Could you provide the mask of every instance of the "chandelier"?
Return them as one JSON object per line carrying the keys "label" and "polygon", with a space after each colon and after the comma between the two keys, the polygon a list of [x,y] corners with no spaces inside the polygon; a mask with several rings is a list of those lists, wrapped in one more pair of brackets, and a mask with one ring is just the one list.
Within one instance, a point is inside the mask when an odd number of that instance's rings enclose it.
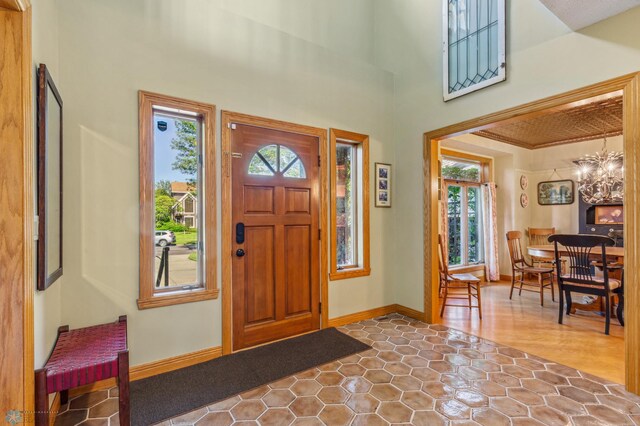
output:
{"label": "chandelier", "polygon": [[600,204],[621,203],[623,200],[623,178],[624,174],[623,161],[623,154],[620,152],[608,152],[606,145],[607,141],[605,132],[603,136],[603,146],[602,151],[592,155],[587,155],[582,158],[575,161],[579,168],[578,173],[578,190],[582,197],[583,201],[589,204]]}

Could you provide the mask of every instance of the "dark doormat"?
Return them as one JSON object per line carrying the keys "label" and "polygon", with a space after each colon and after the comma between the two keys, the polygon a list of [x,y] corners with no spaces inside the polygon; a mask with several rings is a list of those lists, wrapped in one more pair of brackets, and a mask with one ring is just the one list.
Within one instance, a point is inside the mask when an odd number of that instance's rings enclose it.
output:
{"label": "dark doormat", "polygon": [[174,371],[132,382],[130,395],[132,426],[148,426],[228,398],[240,393],[317,366],[369,349],[369,346],[332,328],[328,328],[320,331],[240,352]]}

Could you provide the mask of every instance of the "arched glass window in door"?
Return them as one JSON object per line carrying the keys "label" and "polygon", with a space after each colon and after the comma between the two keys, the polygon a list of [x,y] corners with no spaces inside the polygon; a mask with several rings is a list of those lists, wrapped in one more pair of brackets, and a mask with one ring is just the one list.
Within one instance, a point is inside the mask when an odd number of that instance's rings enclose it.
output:
{"label": "arched glass window in door", "polygon": [[306,178],[306,174],[304,166],[299,156],[293,151],[285,146],[273,144],[261,147],[250,161],[248,172],[249,175],[270,176],[281,175],[288,178]]}

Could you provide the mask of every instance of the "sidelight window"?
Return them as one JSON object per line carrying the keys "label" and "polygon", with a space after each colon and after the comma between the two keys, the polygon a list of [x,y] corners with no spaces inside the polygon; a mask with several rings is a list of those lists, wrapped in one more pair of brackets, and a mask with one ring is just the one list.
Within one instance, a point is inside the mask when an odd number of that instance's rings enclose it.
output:
{"label": "sidelight window", "polygon": [[144,92],[140,92],[140,284],[139,308],[143,309],[217,297],[215,263],[215,160],[213,119],[215,115],[215,107]]}
{"label": "sidelight window", "polygon": [[369,199],[368,136],[354,133],[331,129],[331,222],[332,226],[331,245],[331,280],[369,275],[370,271],[369,260]]}

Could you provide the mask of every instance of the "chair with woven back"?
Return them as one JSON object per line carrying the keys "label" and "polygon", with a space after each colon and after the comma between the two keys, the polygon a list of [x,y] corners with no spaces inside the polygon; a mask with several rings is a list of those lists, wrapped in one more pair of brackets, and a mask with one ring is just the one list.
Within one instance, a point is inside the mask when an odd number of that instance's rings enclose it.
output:
{"label": "chair with woven back", "polygon": [[[479,314],[479,318],[482,319],[481,296],[481,283],[480,279],[473,275],[468,273],[460,274],[450,274],[448,268],[448,264],[444,248],[444,239],[442,235],[438,235],[439,255],[439,292],[443,299],[440,314],[442,318],[446,306],[459,307],[467,307],[471,310],[477,307]],[[453,299],[465,300],[469,303],[465,305],[459,304],[447,304],[447,301]],[[475,306],[471,300],[475,298],[477,302]]]}
{"label": "chair with woven back", "polygon": [[[549,228],[536,228],[528,227],[527,232],[529,239],[529,245],[537,246],[538,245],[549,245],[548,237],[556,233],[555,227]],[[536,267],[547,267],[555,268],[555,259],[545,257],[531,256],[532,265]],[[563,272],[566,264],[564,259],[561,261]]]}
{"label": "chair with woven back", "polygon": [[[610,306],[612,295],[616,294],[623,295],[618,289],[622,289],[622,282],[609,277],[609,267],[602,267],[602,276],[595,276],[594,257],[596,260],[595,265],[607,265],[606,247],[614,246],[614,240],[608,237],[596,235],[566,234],[556,234],[549,237],[549,242],[554,243],[556,261],[560,258],[559,244],[565,247],[562,251],[568,253],[569,263],[566,273],[561,272],[558,261],[556,266],[558,278],[560,302],[558,323],[562,325],[563,319],[564,298],[566,297],[566,315],[570,316],[572,300],[571,291],[596,296],[602,296],[605,303],[605,334],[609,335],[611,311]],[[620,297],[619,313],[622,313],[623,297]],[[600,248],[601,253],[593,253],[593,248]],[[619,319],[622,325],[622,314]]]}
{"label": "chair with woven back", "polygon": [[[526,260],[522,252],[521,243],[522,233],[519,231],[509,231],[506,235],[512,270],[512,280],[509,299],[512,299],[513,291],[517,284],[519,284],[519,296],[524,289],[526,291],[539,292],[540,296],[540,305],[544,306],[544,289],[548,287],[551,291],[552,301],[555,301],[553,281],[554,267],[537,267]],[[537,287],[535,289],[526,287]]]}

